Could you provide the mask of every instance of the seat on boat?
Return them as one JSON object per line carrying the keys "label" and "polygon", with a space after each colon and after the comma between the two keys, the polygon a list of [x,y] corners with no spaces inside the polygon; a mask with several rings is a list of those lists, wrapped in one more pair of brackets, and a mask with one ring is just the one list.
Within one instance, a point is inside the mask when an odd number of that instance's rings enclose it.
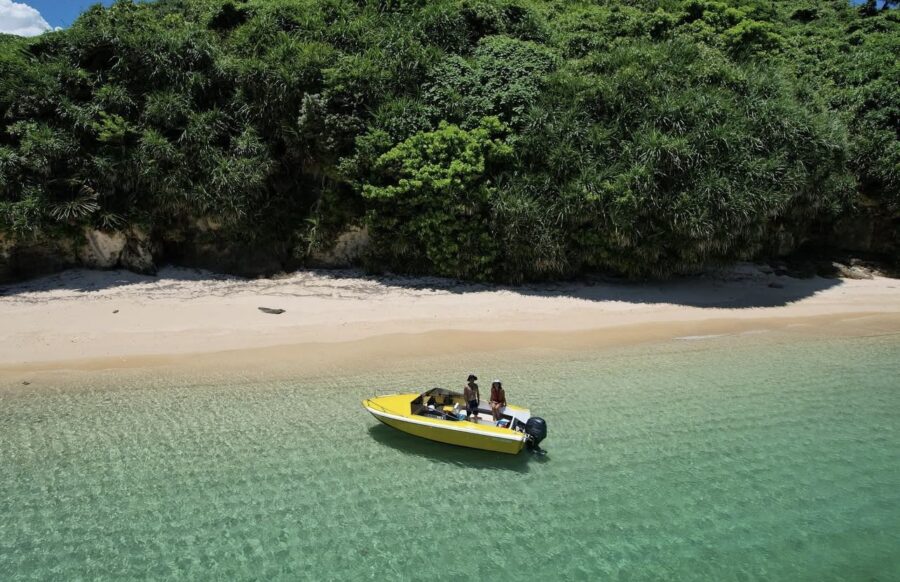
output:
{"label": "seat on boat", "polygon": [[[411,414],[421,415],[455,421],[461,420],[457,414],[465,409],[464,395],[442,388],[432,388],[422,393],[411,402]],[[515,428],[519,425],[524,425],[530,416],[529,411],[507,406],[501,410],[502,417],[508,419],[510,428]],[[476,424],[494,424],[490,402],[486,400],[481,400],[476,411],[477,419]],[[444,410],[448,407],[452,407],[452,410]]]}

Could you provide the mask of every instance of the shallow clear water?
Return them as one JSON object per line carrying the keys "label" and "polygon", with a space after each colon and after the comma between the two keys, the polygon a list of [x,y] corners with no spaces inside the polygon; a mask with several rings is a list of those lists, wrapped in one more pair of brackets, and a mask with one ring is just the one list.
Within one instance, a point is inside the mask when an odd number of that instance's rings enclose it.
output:
{"label": "shallow clear water", "polygon": [[[0,389],[0,576],[3,580],[100,578],[331,579],[516,579],[897,580],[900,565],[900,337],[783,342],[728,338],[678,342],[580,354],[521,353],[408,363],[391,373],[340,375],[289,383],[233,378],[197,382],[148,378],[114,387]],[[546,458],[500,456],[418,440],[378,424],[358,405],[361,398],[389,385],[459,383],[475,362],[483,379],[502,374],[510,397],[549,420]]]}

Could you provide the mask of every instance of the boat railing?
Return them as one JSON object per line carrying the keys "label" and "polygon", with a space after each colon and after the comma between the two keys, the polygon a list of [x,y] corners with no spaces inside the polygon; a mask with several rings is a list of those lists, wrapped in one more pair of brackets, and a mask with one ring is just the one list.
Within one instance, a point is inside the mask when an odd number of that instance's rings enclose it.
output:
{"label": "boat railing", "polygon": [[389,412],[385,407],[370,399],[366,401],[367,406],[378,409],[383,412],[387,413]]}

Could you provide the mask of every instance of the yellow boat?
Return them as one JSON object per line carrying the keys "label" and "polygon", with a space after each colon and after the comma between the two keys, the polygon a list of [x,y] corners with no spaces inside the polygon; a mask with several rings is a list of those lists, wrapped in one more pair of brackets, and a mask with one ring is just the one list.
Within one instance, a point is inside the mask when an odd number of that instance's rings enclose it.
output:
{"label": "yellow boat", "polygon": [[543,419],[531,416],[529,410],[509,404],[501,410],[502,417],[498,424],[494,422],[489,404],[485,402],[480,403],[477,413],[466,419],[464,398],[462,394],[441,388],[434,388],[423,393],[409,393],[380,396],[364,400],[362,404],[373,416],[386,425],[410,434],[439,442],[503,453],[516,454],[526,447],[536,452],[542,452],[538,445],[546,436],[546,424]]}

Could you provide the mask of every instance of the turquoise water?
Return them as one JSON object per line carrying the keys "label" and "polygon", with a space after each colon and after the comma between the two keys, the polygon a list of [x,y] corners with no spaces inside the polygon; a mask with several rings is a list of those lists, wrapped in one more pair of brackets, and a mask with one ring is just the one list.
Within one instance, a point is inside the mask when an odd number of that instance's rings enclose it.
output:
{"label": "turquoise water", "polygon": [[[675,342],[582,354],[522,352],[499,356],[457,357],[403,364],[390,373],[340,375],[293,382],[224,378],[195,381],[157,377],[110,387],[116,377],[103,376],[103,387],[0,386],[0,579],[321,579],[900,580],[900,337],[889,337],[782,342],[731,338]],[[418,440],[378,424],[358,404],[378,386],[460,382],[474,362],[483,379],[500,373],[513,401],[525,403],[549,421],[545,458],[500,456]]]}

